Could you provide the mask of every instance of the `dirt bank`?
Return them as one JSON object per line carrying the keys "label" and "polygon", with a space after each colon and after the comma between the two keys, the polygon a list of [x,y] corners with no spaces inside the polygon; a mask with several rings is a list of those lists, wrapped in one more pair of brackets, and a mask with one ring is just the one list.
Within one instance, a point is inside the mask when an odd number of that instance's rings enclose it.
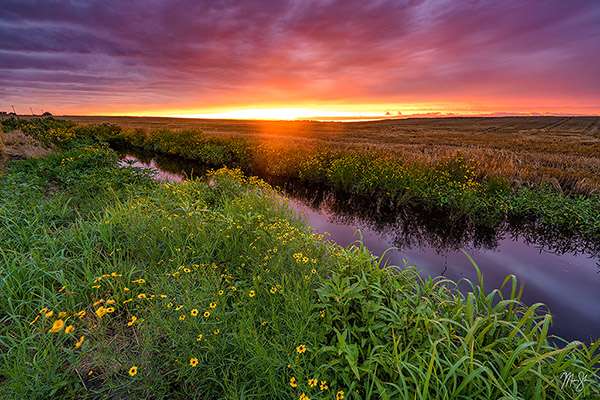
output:
{"label": "dirt bank", "polygon": [[23,159],[31,157],[39,157],[44,156],[52,152],[52,148],[49,148],[42,145],[37,141],[19,131],[11,131],[13,132],[3,133],[0,137],[0,169],[2,169],[10,160]]}

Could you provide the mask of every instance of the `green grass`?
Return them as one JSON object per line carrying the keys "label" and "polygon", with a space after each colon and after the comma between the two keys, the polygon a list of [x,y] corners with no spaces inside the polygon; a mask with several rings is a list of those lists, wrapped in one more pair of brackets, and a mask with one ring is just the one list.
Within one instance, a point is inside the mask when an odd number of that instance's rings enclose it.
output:
{"label": "green grass", "polygon": [[316,146],[273,143],[232,136],[209,136],[197,129],[190,128],[179,130],[156,128],[149,131],[140,128],[125,130],[116,125],[107,124],[80,126],[72,122],[46,118],[19,122],[13,119],[3,121],[4,129],[20,128],[29,135],[45,143],[68,147],[73,143],[95,143],[99,141],[125,146],[133,146],[163,154],[180,156],[217,167],[239,167],[248,174],[287,180],[293,179],[312,184],[318,183],[352,195],[368,195],[401,205],[406,205],[445,213],[449,219],[465,219],[474,224],[485,227],[496,226],[506,219],[539,218],[546,224],[564,231],[576,232],[588,239],[600,239],[600,195],[593,192],[587,195],[558,191],[551,186],[552,180],[538,185],[528,181],[516,186],[511,178],[500,174],[490,175],[486,162],[472,157],[468,149],[459,149],[448,155],[434,160],[414,158],[410,160],[398,154],[381,155],[381,151],[377,152],[335,148],[322,144]]}
{"label": "green grass", "polygon": [[[197,398],[299,398],[302,394],[311,399],[364,398],[458,399],[523,398],[592,398],[600,395],[598,342],[590,346],[577,342],[558,348],[546,340],[550,320],[539,303],[530,307],[520,304],[515,277],[506,278],[511,295],[505,299],[500,291],[484,293],[481,274],[468,295],[461,295],[454,282],[443,279],[422,279],[414,268],[384,266],[363,245],[341,248],[312,233],[264,182],[227,168],[212,173],[209,179],[170,184],[153,180],[145,173],[130,167],[120,167],[114,153],[104,147],[69,145],[70,149],[45,158],[13,162],[0,179],[0,397],[12,399],[85,398]],[[574,384],[563,387],[563,373],[586,374],[589,379],[580,393]]]}

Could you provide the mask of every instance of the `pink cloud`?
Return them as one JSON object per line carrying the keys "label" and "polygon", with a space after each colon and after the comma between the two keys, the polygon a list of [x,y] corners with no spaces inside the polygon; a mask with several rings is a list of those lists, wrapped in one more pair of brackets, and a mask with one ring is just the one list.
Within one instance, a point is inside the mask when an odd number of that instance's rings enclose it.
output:
{"label": "pink cloud", "polygon": [[228,107],[268,103],[430,103],[459,102],[467,104],[495,103],[500,104],[578,104],[598,110],[600,102],[600,52],[594,50],[600,42],[600,8],[595,0],[568,2],[554,0],[489,2],[425,0],[418,1],[298,0],[248,0],[241,2],[178,0],[101,1],[5,0],[0,15],[0,97],[11,104],[53,106],[67,110],[74,105],[100,110],[110,98],[116,107],[135,105],[139,109]]}

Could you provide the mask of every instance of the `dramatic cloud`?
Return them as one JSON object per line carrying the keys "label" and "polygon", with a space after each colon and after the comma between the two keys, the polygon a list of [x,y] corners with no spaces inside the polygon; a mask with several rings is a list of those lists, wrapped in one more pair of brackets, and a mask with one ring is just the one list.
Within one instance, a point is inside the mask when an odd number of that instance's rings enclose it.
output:
{"label": "dramatic cloud", "polygon": [[62,113],[146,113],[191,112],[235,108],[320,106],[340,109],[381,106],[381,113],[395,106],[392,115],[404,106],[416,103],[429,111],[491,112],[495,111],[600,113],[600,23],[600,5],[597,0],[480,1],[416,0],[247,0],[241,1],[159,0],[4,0],[0,12],[0,111],[11,106],[52,109]]}

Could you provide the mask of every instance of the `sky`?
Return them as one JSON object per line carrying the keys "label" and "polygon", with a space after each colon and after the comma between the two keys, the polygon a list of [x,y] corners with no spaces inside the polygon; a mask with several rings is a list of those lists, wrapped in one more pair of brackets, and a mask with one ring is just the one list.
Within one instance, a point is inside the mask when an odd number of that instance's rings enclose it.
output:
{"label": "sky", "polygon": [[57,115],[176,115],[234,118],[308,118],[324,116],[339,118],[426,115],[600,115],[600,0],[236,0],[0,0],[0,111],[16,111],[21,114],[51,112]]}

